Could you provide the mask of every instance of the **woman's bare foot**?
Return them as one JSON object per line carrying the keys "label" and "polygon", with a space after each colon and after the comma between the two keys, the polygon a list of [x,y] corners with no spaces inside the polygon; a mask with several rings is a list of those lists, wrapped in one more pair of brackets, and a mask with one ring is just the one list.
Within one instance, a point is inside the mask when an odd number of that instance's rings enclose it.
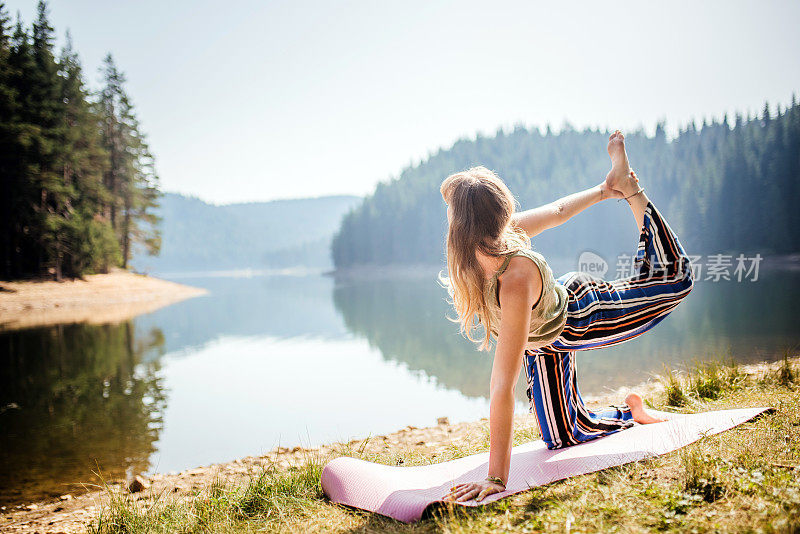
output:
{"label": "woman's bare foot", "polygon": [[612,167],[607,176],[605,182],[607,188],[621,192],[623,196],[628,196],[636,192],[638,188],[638,180],[633,172],[630,168],[629,163],[625,149],[623,134],[617,129],[609,138],[607,149],[612,162]]}
{"label": "woman's bare foot", "polygon": [[661,422],[665,420],[651,416],[645,410],[642,398],[638,394],[632,393],[625,398],[625,402],[630,408],[634,421],[640,424],[649,424]]}

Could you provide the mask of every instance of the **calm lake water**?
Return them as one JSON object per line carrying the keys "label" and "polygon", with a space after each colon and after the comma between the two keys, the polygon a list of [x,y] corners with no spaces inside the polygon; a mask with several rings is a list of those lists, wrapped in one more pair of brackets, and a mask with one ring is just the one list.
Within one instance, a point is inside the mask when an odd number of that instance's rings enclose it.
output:
{"label": "calm lake water", "polygon": [[[431,275],[337,280],[320,275],[198,276],[163,276],[209,290],[209,295],[185,301],[117,325],[65,325],[0,333],[0,501],[4,504],[80,491],[79,482],[96,482],[91,473],[99,468],[108,479],[142,472],[169,472],[263,453],[277,446],[306,446],[391,432],[408,425],[427,426],[446,415],[452,422],[486,417],[491,355],[479,352],[458,334],[442,290]],[[795,304],[800,288],[800,271],[762,270],[758,282],[698,282],[691,296],[656,329],[624,345],[580,354],[580,386],[587,397],[646,381],[666,366],[685,367],[700,359],[724,357],[747,363],[778,358],[800,344]],[[527,411],[522,380],[517,388],[518,411]]]}

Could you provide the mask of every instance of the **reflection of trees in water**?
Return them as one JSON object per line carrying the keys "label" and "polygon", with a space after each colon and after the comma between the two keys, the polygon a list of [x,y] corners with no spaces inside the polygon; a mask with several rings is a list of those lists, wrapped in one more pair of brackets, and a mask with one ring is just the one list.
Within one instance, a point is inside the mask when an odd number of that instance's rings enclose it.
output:
{"label": "reflection of trees in water", "polygon": [[166,334],[165,350],[169,353],[200,346],[222,336],[271,336],[281,338],[305,336],[334,339],[342,338],[346,332],[331,303],[332,281],[329,277],[318,275],[299,276],[276,275],[235,278],[215,277],[181,278],[179,282],[208,289],[208,295],[183,301],[135,319],[137,327],[160,327]]}
{"label": "reflection of trees in water", "polygon": [[144,353],[161,350],[164,342],[161,330],[153,329],[143,336],[136,337],[132,322],[115,325],[64,325],[0,333],[0,363],[4,372],[0,375],[0,483],[0,502],[37,499],[81,490],[80,482],[96,483],[92,474],[99,465],[104,475],[113,478],[125,477],[126,471],[141,472],[146,470],[161,428],[165,399],[158,373],[159,367],[157,358],[141,364]]}
{"label": "reflection of trees in water", "polygon": [[[584,394],[597,394],[626,385],[634,385],[663,370],[664,364],[675,367],[690,366],[697,360],[725,357],[741,362],[752,362],[776,358],[787,348],[798,348],[800,333],[795,326],[792,301],[800,289],[800,272],[763,272],[759,282],[726,283],[698,282],[692,294],[666,319],[650,331],[634,340],[612,347],[579,353],[580,386]],[[487,394],[492,354],[479,352],[457,333],[457,326],[444,317],[455,315],[445,300],[446,294],[432,278],[385,278],[380,279],[340,280],[334,289],[334,303],[350,331],[364,337],[388,359],[404,362],[412,369],[423,370],[445,386],[456,389],[469,396],[482,396]],[[524,399],[522,388],[518,387],[518,398]]]}
{"label": "reflection of trees in water", "polygon": [[368,277],[360,280],[342,280],[334,287],[334,303],[350,331],[366,338],[371,346],[378,348],[385,358],[405,363],[413,370],[422,370],[446,387],[459,390],[467,396],[483,396],[487,395],[491,364],[491,353],[477,351],[475,346],[458,333],[458,325],[445,318],[456,315],[446,300],[446,293],[433,278],[388,278],[377,279]]}

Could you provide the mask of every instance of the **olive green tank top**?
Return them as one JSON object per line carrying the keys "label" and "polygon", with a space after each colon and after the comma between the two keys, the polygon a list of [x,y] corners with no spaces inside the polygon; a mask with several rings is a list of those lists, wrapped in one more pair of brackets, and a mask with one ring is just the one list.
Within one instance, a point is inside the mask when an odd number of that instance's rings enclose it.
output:
{"label": "olive green tank top", "polygon": [[491,323],[491,333],[497,338],[501,317],[499,298],[497,287],[497,279],[506,270],[511,259],[515,256],[523,256],[532,260],[540,270],[543,284],[541,297],[532,309],[528,339],[525,349],[534,350],[552,343],[559,335],[563,329],[566,322],[568,295],[565,287],[555,281],[551,269],[542,255],[530,249],[522,249],[513,253],[509,253],[500,268],[488,282],[486,295]]}

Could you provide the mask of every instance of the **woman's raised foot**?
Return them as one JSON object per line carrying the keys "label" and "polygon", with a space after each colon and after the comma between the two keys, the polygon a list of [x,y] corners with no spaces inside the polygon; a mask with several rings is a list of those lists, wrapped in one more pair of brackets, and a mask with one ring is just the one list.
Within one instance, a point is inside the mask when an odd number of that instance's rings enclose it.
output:
{"label": "woman's raised foot", "polygon": [[617,129],[609,138],[607,149],[612,162],[612,167],[607,176],[605,182],[607,188],[621,192],[623,196],[628,196],[636,192],[638,188],[638,181],[630,168],[629,163],[625,149],[623,134]]}

